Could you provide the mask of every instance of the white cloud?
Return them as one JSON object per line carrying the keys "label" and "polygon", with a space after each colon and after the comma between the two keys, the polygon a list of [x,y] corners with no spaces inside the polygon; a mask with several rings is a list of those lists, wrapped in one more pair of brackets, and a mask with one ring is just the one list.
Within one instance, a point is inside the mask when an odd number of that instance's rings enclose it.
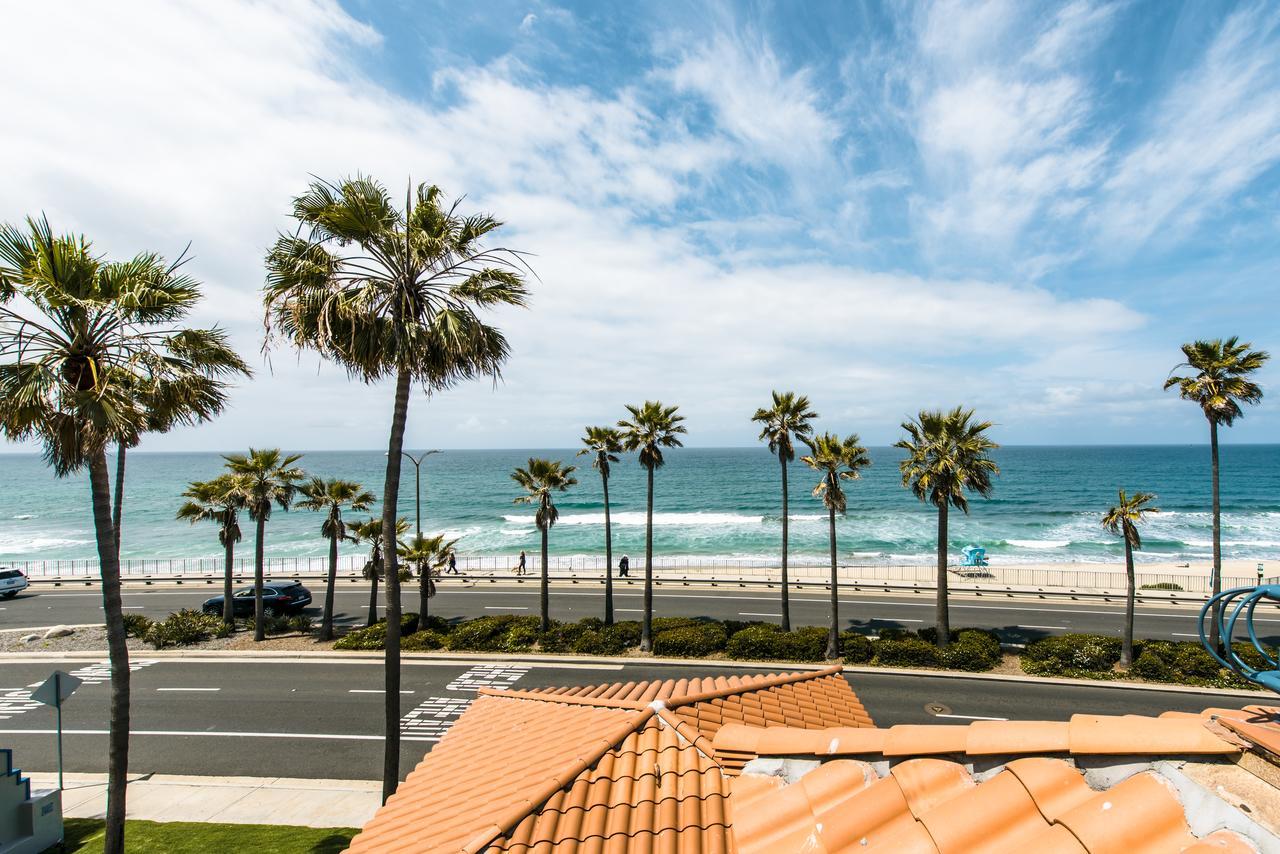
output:
{"label": "white cloud", "polygon": [[[210,296],[201,319],[228,322],[245,354],[259,348],[261,256],[310,173],[331,177],[363,170],[398,185],[407,176],[435,181],[510,222],[503,241],[534,253],[538,275],[532,309],[499,314],[516,352],[497,390],[481,382],[445,392],[412,410],[410,442],[445,446],[568,445],[585,422],[614,419],[623,403],[657,396],[686,406],[699,444],[749,439],[744,417],[773,386],[811,390],[821,410],[875,422],[843,425],[881,442],[917,406],[981,397],[1001,420],[1015,420],[1032,378],[1005,394],[1001,369],[1063,354],[1088,354],[1141,325],[1142,317],[1113,300],[1077,299],[1022,283],[873,272],[811,258],[708,252],[700,248],[710,227],[731,239],[787,222],[753,210],[715,226],[671,217],[676,204],[741,160],[779,164],[800,174],[829,153],[838,129],[823,111],[805,70],[787,70],[767,49],[752,57],[725,40],[682,56],[667,79],[673,92],[713,106],[713,127],[684,124],[678,111],[658,113],[641,90],[624,88],[608,93],[529,82],[508,65],[444,69],[436,82],[451,95],[443,108],[393,93],[362,75],[352,56],[378,47],[377,36],[329,3],[26,6],[11,10],[0,38],[0,73],[13,82],[8,108],[23,120],[0,138],[0,154],[13,168],[0,191],[0,220],[46,209],[59,227],[83,229],[116,256],[148,248],[174,253],[190,238]],[[272,372],[235,391],[233,410],[211,426],[154,440],[152,447],[228,448],[252,442],[315,447],[377,447],[383,440],[390,402],[385,389],[360,386],[307,354],[277,353]],[[1092,166],[1087,156],[1036,145],[1026,127],[1053,128],[1073,115],[1069,85],[1006,96],[986,92],[989,114],[1008,117],[1012,141],[984,139],[969,118],[937,108],[937,155],[961,157],[1027,188],[1001,205],[1036,204],[1045,182],[1083,183]],[[54,32],[62,54],[58,62],[45,61]]]}

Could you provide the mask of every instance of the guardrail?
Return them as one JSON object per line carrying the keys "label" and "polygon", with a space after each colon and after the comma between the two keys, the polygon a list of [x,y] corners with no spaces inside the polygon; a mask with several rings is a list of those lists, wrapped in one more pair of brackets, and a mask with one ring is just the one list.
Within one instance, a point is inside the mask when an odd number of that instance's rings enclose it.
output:
{"label": "guardrail", "polygon": [[[981,569],[953,566],[952,571],[958,579],[997,586],[1111,591],[1126,589],[1125,572],[1086,568],[1031,568],[993,566]],[[747,578],[762,584],[778,577],[777,563],[764,559],[740,559],[657,557],[654,561],[655,573],[675,572],[726,579]],[[223,558],[176,558],[172,559],[125,559],[121,568],[123,578],[148,579],[223,576]],[[896,582],[914,585],[934,583],[937,568],[927,564],[867,564],[843,564],[838,572],[841,582]],[[36,561],[10,561],[3,565],[21,569],[29,578],[90,579],[100,574],[96,559]],[[1179,592],[1207,595],[1212,591],[1209,573],[1139,572],[1135,574],[1137,586],[1176,585]],[[321,577],[328,575],[328,557],[270,557],[265,562],[266,576]],[[467,574],[510,574],[516,560],[512,556],[469,556],[458,559],[458,568]],[[603,577],[604,558],[591,556],[553,557],[549,562],[550,573],[593,573]],[[792,579],[826,579],[830,570],[823,564],[798,557],[790,568]],[[362,577],[365,560],[363,553],[340,556],[338,573],[344,577]],[[239,557],[233,562],[233,575],[247,576],[253,573],[252,557]],[[1255,576],[1223,576],[1223,588],[1258,583]],[[536,575],[540,570],[538,556],[529,555],[528,572]],[[642,560],[632,562],[632,573],[643,572]]]}

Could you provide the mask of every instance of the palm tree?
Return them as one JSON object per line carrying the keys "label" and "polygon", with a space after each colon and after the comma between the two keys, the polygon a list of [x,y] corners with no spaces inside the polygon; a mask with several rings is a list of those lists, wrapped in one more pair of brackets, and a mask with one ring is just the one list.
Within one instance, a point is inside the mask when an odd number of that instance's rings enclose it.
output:
{"label": "palm tree", "polygon": [[644,606],[640,649],[647,652],[652,648],[651,628],[652,620],[652,527],[654,496],[654,472],[665,464],[662,448],[683,446],[677,435],[687,433],[682,416],[677,414],[677,406],[666,407],[657,401],[647,401],[641,406],[626,405],[631,418],[621,420],[616,424],[621,431],[624,451],[639,451],[639,463],[647,470],[647,502],[646,506]]}
{"label": "palm tree", "polygon": [[298,490],[303,497],[296,505],[302,509],[327,512],[321,530],[322,536],[329,540],[329,566],[326,587],[326,597],[319,640],[326,641],[333,639],[333,614],[338,558],[338,542],[343,539],[349,539],[342,516],[343,507],[360,512],[367,511],[377,499],[358,482],[339,479],[325,479],[314,476],[310,481],[300,486]]}
{"label": "palm tree", "polygon": [[612,572],[612,546],[609,492],[610,464],[618,461],[616,454],[622,451],[622,436],[615,428],[604,426],[589,426],[582,438],[583,448],[578,451],[579,456],[590,454],[594,456],[592,465],[600,474],[602,482],[605,524],[606,567],[605,580],[605,612],[604,621],[606,625],[613,625],[614,619]]}
{"label": "palm tree", "polygon": [[861,470],[871,465],[871,461],[857,434],[852,434],[842,440],[835,434],[827,432],[804,440],[810,449],[810,454],[801,458],[809,467],[821,473],[821,479],[813,490],[813,495],[821,500],[829,515],[829,550],[831,575],[830,594],[830,623],[826,657],[831,660],[839,655],[839,614],[837,558],[836,514],[845,514],[847,503],[841,481],[859,479]]}
{"label": "palm tree", "polygon": [[432,537],[426,537],[419,532],[410,543],[399,545],[399,556],[407,562],[416,565],[419,579],[419,606],[418,619],[415,631],[421,631],[427,628],[429,599],[434,593],[431,577],[439,574],[439,569],[446,564],[458,540],[446,540],[443,534]]}
{"label": "palm tree", "polygon": [[782,393],[772,391],[772,407],[758,409],[751,420],[762,425],[759,441],[767,441],[770,452],[778,456],[781,466],[782,512],[781,595],[781,626],[784,631],[790,631],[788,572],[789,504],[788,495],[788,463],[795,459],[793,438],[806,441],[812,433],[811,421],[819,416],[812,410],[808,398],[789,392]]}
{"label": "palm tree", "polygon": [[384,553],[387,566],[387,631],[384,674],[385,682],[383,801],[393,793],[399,781],[400,694],[399,639],[400,594],[395,535],[403,444],[410,388],[416,381],[429,393],[474,377],[498,378],[509,349],[503,333],[481,321],[479,309],[525,303],[522,256],[510,250],[484,248],[483,241],[500,227],[500,221],[488,215],[461,215],[457,203],[446,204],[438,187],[423,184],[406,194],[404,209],[397,208],[383,184],[361,175],[334,183],[318,180],[294,200],[292,214],[300,226],[296,234],[282,234],[267,255],[266,317],[269,333],[302,348],[310,348],[344,366],[351,375],[371,384],[394,376],[395,388],[383,491]]}
{"label": "palm tree", "polygon": [[1118,503],[1107,511],[1101,519],[1101,525],[1109,532],[1124,537],[1127,585],[1125,628],[1122,650],[1122,662],[1125,667],[1133,666],[1133,634],[1135,599],[1135,579],[1133,550],[1141,550],[1142,545],[1137,526],[1147,515],[1160,512],[1158,508],[1149,505],[1155,500],[1154,494],[1142,492],[1127,495],[1122,488],[1118,493]]}
{"label": "palm tree", "polygon": [[919,500],[935,505],[938,513],[937,544],[937,595],[936,615],[938,644],[945,648],[950,641],[947,582],[948,531],[948,509],[953,506],[968,514],[967,490],[988,498],[993,490],[992,479],[1000,470],[986,452],[1000,447],[985,435],[992,422],[973,422],[973,411],[957,407],[949,411],[922,409],[917,419],[901,424],[909,437],[896,443],[895,447],[908,451],[908,457],[900,462],[902,482]]}
{"label": "palm tree", "polygon": [[553,503],[553,493],[566,491],[579,481],[571,475],[577,467],[564,465],[558,461],[530,457],[526,468],[516,468],[510,477],[527,493],[514,499],[515,504],[536,504],[535,523],[541,535],[541,564],[540,601],[541,631],[546,632],[550,629],[548,581],[548,538],[550,529],[558,519],[558,510]]}
{"label": "palm tree", "polygon": [[249,497],[247,485],[241,477],[230,474],[224,474],[207,481],[193,481],[181,495],[188,500],[177,510],[177,519],[194,523],[207,520],[217,523],[219,540],[224,549],[224,589],[223,620],[229,625],[234,622],[233,595],[234,553],[235,544],[241,541],[242,533],[238,520],[240,511],[246,507]]}
{"label": "palm tree", "polygon": [[185,329],[177,326],[201,297],[198,283],[156,254],[145,253],[123,262],[109,262],[96,255],[83,235],[55,235],[46,219],[27,218],[26,227],[0,226],[0,433],[14,441],[37,440],[58,478],[88,468],[93,522],[100,567],[111,681],[105,853],[118,854],[124,850],[125,789],[128,769],[130,673],[120,594],[120,570],[106,449],[109,444],[134,444],[149,430],[168,427],[152,420],[150,401],[159,383],[179,383],[190,397],[175,418],[185,424],[215,416],[225,405],[226,380],[241,364],[218,329]]}
{"label": "palm tree", "polygon": [[[1269,360],[1268,352],[1251,350],[1252,345],[1233,336],[1227,339],[1199,340],[1181,346],[1185,360],[1173,369],[1189,368],[1196,373],[1184,376],[1171,376],[1164,382],[1164,390],[1177,386],[1180,396],[1199,405],[1209,424],[1210,431],[1212,494],[1212,591],[1214,596],[1221,592],[1221,508],[1220,503],[1218,425],[1230,427],[1243,413],[1240,403],[1258,404],[1264,396],[1261,388],[1249,378]],[[1215,602],[1210,635],[1211,645],[1219,649],[1219,609]]]}
{"label": "palm tree", "polygon": [[[369,544],[371,557],[366,561],[363,571],[364,576],[371,581],[366,627],[371,626],[377,622],[377,594],[378,582],[384,575],[383,551],[384,547],[383,528],[383,520],[379,516],[350,525],[351,534],[356,542]],[[397,540],[409,530],[408,520],[402,518],[397,520],[396,529]]]}
{"label": "palm tree", "polygon": [[246,505],[251,519],[256,522],[254,562],[255,613],[255,641],[262,641],[265,637],[263,596],[265,528],[275,506],[287,512],[297,492],[298,484],[307,476],[303,470],[294,466],[302,455],[283,455],[280,449],[250,449],[248,454],[234,454],[224,455],[227,470],[243,478],[248,496]]}

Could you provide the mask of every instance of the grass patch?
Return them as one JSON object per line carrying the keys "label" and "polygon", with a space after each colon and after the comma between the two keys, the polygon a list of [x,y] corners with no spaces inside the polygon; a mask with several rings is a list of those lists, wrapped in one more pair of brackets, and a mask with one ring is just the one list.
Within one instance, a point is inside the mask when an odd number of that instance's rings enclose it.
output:
{"label": "grass patch", "polygon": [[[337,854],[347,848],[358,829],[354,828],[317,829],[308,827],[182,822],[160,822],[129,820],[126,824],[126,846],[130,854],[205,854],[211,851],[252,851],[256,854]],[[71,818],[64,821],[65,851],[69,854],[96,854],[103,850],[104,820]],[[55,847],[48,849],[47,854],[59,850]]]}

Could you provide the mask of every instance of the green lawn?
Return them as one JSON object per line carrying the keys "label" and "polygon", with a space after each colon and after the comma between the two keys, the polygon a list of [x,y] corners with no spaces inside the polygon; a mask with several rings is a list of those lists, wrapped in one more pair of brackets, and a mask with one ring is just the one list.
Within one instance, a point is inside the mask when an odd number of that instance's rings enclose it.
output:
{"label": "green lawn", "polygon": [[[126,824],[126,850],[132,854],[206,854],[210,852],[252,851],[256,854],[335,854],[344,850],[357,832],[356,828],[319,829],[306,827],[145,821],[130,820]],[[94,819],[72,819],[65,820],[65,851],[69,854],[92,854],[102,851],[103,821]],[[58,851],[56,847],[45,853]]]}

